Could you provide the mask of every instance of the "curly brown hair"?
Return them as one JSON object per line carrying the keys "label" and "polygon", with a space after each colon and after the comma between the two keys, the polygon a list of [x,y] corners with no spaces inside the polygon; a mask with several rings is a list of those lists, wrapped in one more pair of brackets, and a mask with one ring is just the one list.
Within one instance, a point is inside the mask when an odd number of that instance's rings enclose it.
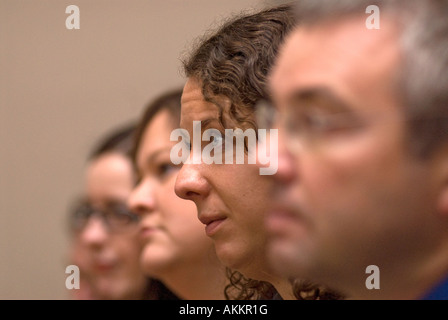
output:
{"label": "curly brown hair", "polygon": [[229,268],[226,268],[227,276],[229,280],[229,284],[225,287],[225,291],[224,291],[226,299],[231,300],[263,300],[274,299],[277,292],[273,285],[268,282],[251,279],[246,277],[238,271],[233,270]]}
{"label": "curly brown hair", "polygon": [[[282,299],[273,285],[268,282],[251,279],[244,276],[244,275],[237,271],[226,268],[229,282],[225,289],[225,297],[229,300],[261,300]],[[345,299],[345,295],[337,291],[322,285],[318,285],[306,280],[300,279],[290,279],[291,291],[297,300],[341,300]]]}
{"label": "curly brown hair", "polygon": [[[205,34],[193,48],[189,56],[183,59],[183,70],[186,77],[199,80],[204,99],[217,105],[220,109],[220,120],[224,127],[229,127],[223,115],[224,109],[220,104],[221,98],[225,97],[230,104],[227,115],[241,127],[249,126],[257,130],[254,114],[256,103],[261,100],[270,100],[267,83],[270,70],[275,61],[280,46],[288,32],[292,30],[296,24],[294,5],[290,4],[282,4],[249,14],[245,13],[232,17],[224,22],[217,31],[210,34]],[[227,275],[230,283],[225,290],[226,299],[247,300],[274,299],[278,293],[270,283],[247,278],[238,271],[227,269]],[[291,290],[298,299],[311,298],[315,299],[324,298],[337,298],[338,294],[329,294],[330,291],[302,282],[293,282]]]}
{"label": "curly brown hair", "polygon": [[[230,102],[229,116],[240,125],[247,124],[256,129],[254,117],[255,105],[260,100],[270,98],[267,89],[267,80],[270,69],[273,64],[279,48],[285,36],[295,25],[293,5],[281,5],[250,14],[242,14],[234,16],[224,22],[216,32],[202,36],[188,57],[183,59],[183,70],[186,77],[198,79],[202,86],[202,90],[205,100],[212,102],[219,106],[219,97],[226,97]],[[224,126],[227,127],[224,119],[221,118]]]}

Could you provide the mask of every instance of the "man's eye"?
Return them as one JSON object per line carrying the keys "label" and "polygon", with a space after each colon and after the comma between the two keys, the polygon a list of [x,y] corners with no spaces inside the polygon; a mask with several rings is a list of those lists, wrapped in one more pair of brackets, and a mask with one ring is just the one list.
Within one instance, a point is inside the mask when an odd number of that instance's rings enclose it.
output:
{"label": "man's eye", "polygon": [[349,126],[348,119],[339,114],[330,114],[322,112],[311,112],[304,115],[302,123],[303,123],[305,129],[311,132],[318,133],[327,133],[338,130],[346,128]]}
{"label": "man's eye", "polygon": [[331,126],[331,120],[326,116],[322,114],[314,113],[309,114],[305,115],[304,119],[305,125],[309,128],[313,130],[319,131],[323,131],[327,129]]}

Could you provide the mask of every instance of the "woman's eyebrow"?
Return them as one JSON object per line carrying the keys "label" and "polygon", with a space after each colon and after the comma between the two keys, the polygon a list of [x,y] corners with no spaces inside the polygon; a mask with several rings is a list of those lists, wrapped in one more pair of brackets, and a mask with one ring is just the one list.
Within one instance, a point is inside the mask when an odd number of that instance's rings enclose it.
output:
{"label": "woman's eyebrow", "polygon": [[156,158],[161,154],[167,152],[171,152],[172,146],[168,146],[157,150],[152,153],[145,158],[144,163],[145,165],[150,166],[154,163]]}
{"label": "woman's eyebrow", "polygon": [[218,118],[212,117],[208,117],[210,118],[207,118],[199,120],[193,120],[196,121],[200,121],[201,123],[201,129],[202,131],[209,126],[216,122],[220,127],[224,127],[223,126],[221,122]]}
{"label": "woman's eyebrow", "polygon": [[206,127],[210,125],[211,123],[216,122],[220,123],[218,119],[216,118],[208,118],[204,120],[202,120],[201,125],[204,127]]}
{"label": "woman's eyebrow", "polygon": [[[201,127],[207,126],[211,124],[211,123],[216,121],[216,122],[220,123],[219,119],[214,117],[208,117],[203,119],[193,120],[191,122],[192,125],[194,121],[200,121],[201,123]],[[181,128],[183,123],[184,125],[185,124],[185,120],[184,122],[181,121]],[[183,127],[184,129],[185,127],[185,126]]]}

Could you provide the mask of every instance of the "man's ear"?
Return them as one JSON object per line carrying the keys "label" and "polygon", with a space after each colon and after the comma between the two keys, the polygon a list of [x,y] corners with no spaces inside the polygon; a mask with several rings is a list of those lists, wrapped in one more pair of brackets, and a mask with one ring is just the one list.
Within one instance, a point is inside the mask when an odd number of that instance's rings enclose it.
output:
{"label": "man's ear", "polygon": [[438,197],[437,210],[437,214],[442,216],[446,216],[448,219],[448,186],[441,190]]}

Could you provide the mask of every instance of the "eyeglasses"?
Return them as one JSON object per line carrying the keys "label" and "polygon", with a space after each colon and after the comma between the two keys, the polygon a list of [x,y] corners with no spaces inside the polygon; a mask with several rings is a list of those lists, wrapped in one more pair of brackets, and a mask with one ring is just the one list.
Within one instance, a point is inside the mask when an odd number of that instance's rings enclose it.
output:
{"label": "eyeglasses", "polygon": [[139,216],[130,211],[126,204],[118,202],[109,203],[103,208],[95,208],[93,205],[86,201],[80,201],[73,207],[70,218],[70,226],[73,231],[78,232],[82,231],[86,226],[92,216],[96,216],[102,219],[103,222],[108,229],[109,230],[114,232],[122,230],[131,225],[136,224],[139,220]]}
{"label": "eyeglasses", "polygon": [[350,112],[339,112],[311,106],[299,109],[289,108],[282,114],[268,101],[262,100],[255,105],[255,114],[258,127],[264,129],[281,128],[283,131],[283,138],[287,147],[292,152],[298,151],[303,144],[311,144],[316,145],[325,141],[325,138],[332,137],[343,134],[352,133],[366,126],[375,120],[382,121],[387,121],[389,115],[365,112],[365,114]]}

